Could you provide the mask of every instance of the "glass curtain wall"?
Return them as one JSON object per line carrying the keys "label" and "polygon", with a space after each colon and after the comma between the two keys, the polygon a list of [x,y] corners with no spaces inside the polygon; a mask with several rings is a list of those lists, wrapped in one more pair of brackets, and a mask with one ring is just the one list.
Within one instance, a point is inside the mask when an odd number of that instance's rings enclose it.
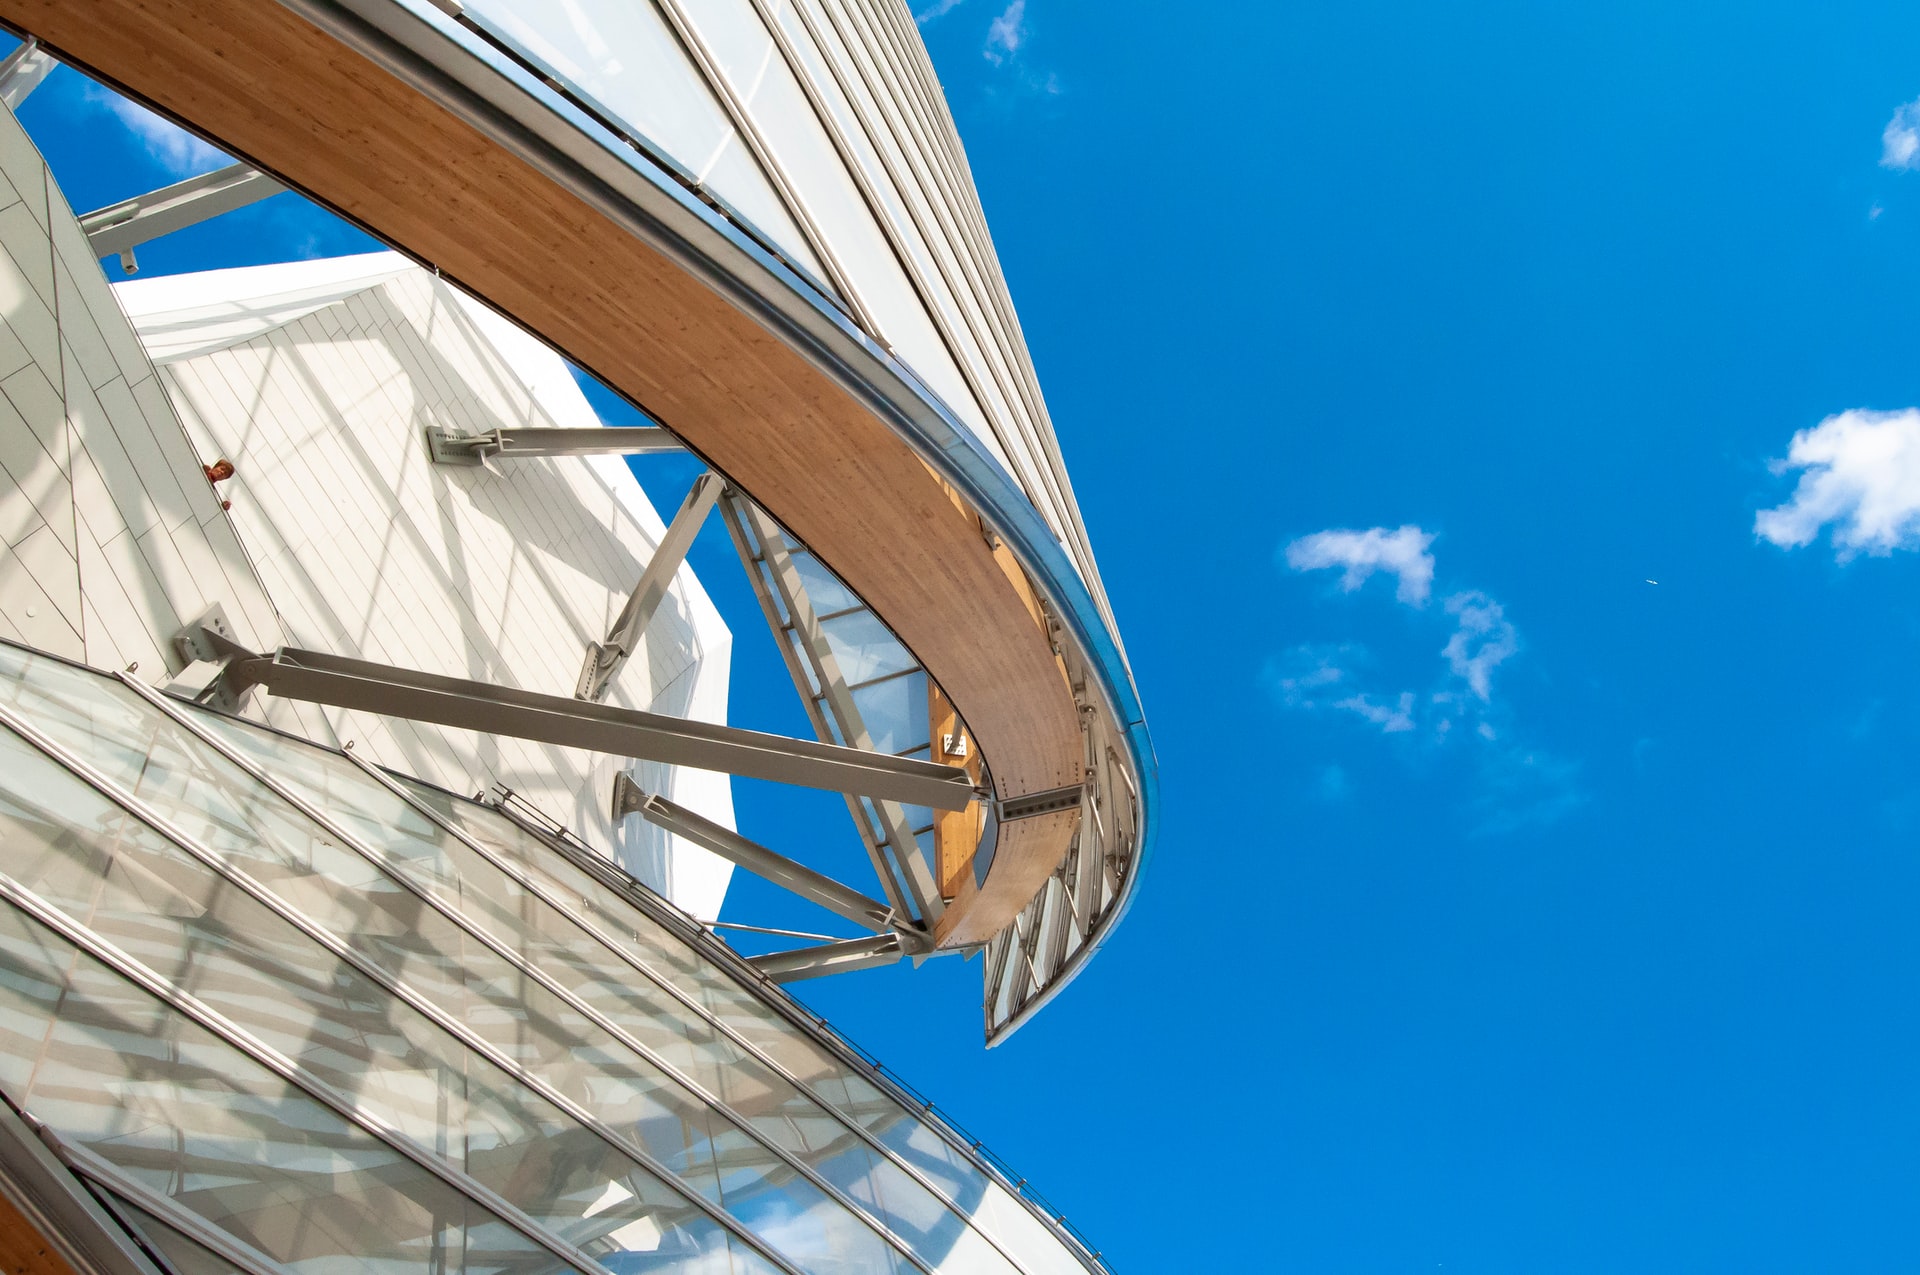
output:
{"label": "glass curtain wall", "polygon": [[1101,1268],[950,1139],[805,1030],[719,950],[703,950],[609,865],[586,866],[508,816],[283,734],[165,699],[144,688],[0,642],[0,1096],[48,1130],[59,1155],[175,1271],[997,1272],[1048,1275]]}

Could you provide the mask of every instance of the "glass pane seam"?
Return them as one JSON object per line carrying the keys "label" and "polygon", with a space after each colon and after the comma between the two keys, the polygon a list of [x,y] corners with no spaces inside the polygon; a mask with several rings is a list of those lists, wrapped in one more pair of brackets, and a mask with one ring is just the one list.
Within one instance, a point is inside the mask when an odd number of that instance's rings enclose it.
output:
{"label": "glass pane seam", "polygon": [[118,1197],[165,1222],[193,1242],[254,1275],[297,1275],[289,1268],[228,1233],[214,1227],[194,1213],[181,1207],[172,1197],[157,1192],[89,1148],[66,1140],[55,1131],[56,1154],[79,1176],[110,1197]]}
{"label": "glass pane seam", "polygon": [[[723,1207],[709,1201],[665,1164],[506,1056],[416,990],[360,954],[322,925],[301,915],[248,874],[194,841],[137,799],[92,776],[84,776],[121,805],[215,870],[475,1053],[535,1093],[627,1157],[655,1174],[667,1187],[784,1270],[800,1273]],[[152,691],[158,708],[339,842],[488,949],[664,1073],[688,1093],[727,1115],[746,1135],[811,1180],[813,1172],[770,1143],[722,1103],[707,1097],[682,1075],[461,912],[444,904],[392,869],[385,856],[356,837],[188,719]],[[349,751],[345,757],[389,787],[392,782]],[[562,916],[570,913],[543,893],[537,897]],[[144,694],[148,689],[124,678]]]}
{"label": "glass pane seam", "polygon": [[169,983],[149,967],[7,875],[0,872],[0,898],[114,972],[335,1113],[335,1114],[440,1179],[449,1188],[490,1212],[555,1256],[586,1271],[610,1273],[588,1254],[543,1227],[481,1183],[453,1167],[286,1056],[193,995]]}
{"label": "glass pane seam", "polygon": [[[682,992],[673,982],[604,937],[582,919],[571,918],[613,954],[812,1101],[875,1152],[892,1162],[1018,1269],[1027,1270],[1009,1248],[916,1165],[719,1016]],[[1020,1194],[1012,1179],[994,1169],[977,1154],[978,1146],[952,1132],[933,1112],[930,1102],[905,1097],[894,1083],[842,1042],[821,1040],[813,1033],[825,1031],[826,1021],[801,1012],[796,1005],[768,996],[762,985],[766,977],[746,965],[749,977],[734,976],[739,985],[755,994],[763,1004],[824,1047],[864,1081],[870,1083],[978,1171],[1017,1198]],[[725,969],[731,963],[746,964],[723,943],[688,926],[682,927],[637,899],[627,899],[631,906],[681,938],[697,951]],[[558,847],[548,836],[506,807],[498,807],[497,812],[592,876],[596,869],[618,870],[592,860],[581,862]],[[481,854],[489,853],[476,840],[429,808],[416,803],[418,809]],[[622,889],[617,882],[607,881],[611,888]],[[709,941],[717,951],[705,950]]]}
{"label": "glass pane seam", "polygon": [[[472,921],[391,872],[383,857],[259,770],[249,759],[236,755],[225,742],[214,737],[177,706],[133,678],[121,675],[120,680],[189,732],[253,778],[421,900],[599,1026],[631,1051],[653,1064],[693,1096],[717,1109],[746,1134],[829,1194],[922,1270],[927,1268],[889,1229],[788,1153],[766,1141],[733,1109],[665,1062],[609,1020],[508,949]],[[621,962],[628,965],[787,1082],[822,1111],[919,1184],[935,1200],[1021,1270],[1025,1269],[1003,1244],[960,1207],[923,1172],[718,1017],[679,991],[666,979],[630,955],[565,906],[546,889],[411,794],[380,769],[348,750],[342,753],[287,736],[292,744],[344,757],[553,910],[563,916]],[[506,1060],[492,1055],[489,1047],[465,1040],[462,1029],[429,1003],[415,1004],[415,999],[425,1000],[377,967],[370,967],[354,952],[313,922],[307,922],[259,883],[180,833],[136,798],[119,793],[111,781],[83,773],[82,777],[138,816],[304,931],[311,925],[321,933],[310,935],[395,995],[403,999],[493,1063],[608,1140],[615,1148],[659,1174],[665,1184],[673,1187],[730,1231],[735,1231],[787,1271],[793,1269],[781,1256],[767,1251],[724,1209],[712,1208],[670,1170],[593,1119]],[[960,1144],[952,1138],[942,1138],[957,1149]]]}
{"label": "glass pane seam", "polygon": [[[751,0],[751,7],[802,90],[857,191],[953,361],[981,409],[981,416],[1005,454],[1012,455],[1002,428],[990,409],[991,397],[984,392],[985,383],[957,338],[956,327],[905,243],[905,232],[886,212],[874,186],[874,180],[852,152],[852,146],[837,126],[833,112],[822,100],[822,91],[809,75],[784,26],[767,11],[763,0]],[[938,257],[909,199],[901,199],[916,232],[929,245],[928,252],[975,345],[981,350],[989,378],[1010,406],[1016,395],[1009,393],[994,361],[985,356],[991,341],[984,339],[967,316],[958,291]],[[832,59],[823,52],[823,60],[838,81]],[[808,20],[799,6],[795,6],[803,24]],[[817,36],[809,26],[809,36],[818,44]],[[889,168],[884,154],[879,156],[882,166]],[[837,85],[846,98],[844,85]],[[849,109],[858,114],[850,100]]]}
{"label": "glass pane seam", "polygon": [[[742,1133],[812,1183],[864,1224],[917,1268],[932,1275],[931,1270],[885,1220],[854,1199],[797,1156],[771,1140],[726,1101],[664,1059],[594,1007],[581,1000],[539,968],[497,942],[462,911],[418,891],[413,891],[422,901],[547,990],[631,1052],[650,1063],[685,1092],[726,1118]],[[611,953],[612,945],[594,928],[565,907],[541,885],[508,870],[505,864],[414,797],[379,769],[350,752],[347,757],[402,800],[497,867],[552,910],[570,920]],[[358,851],[359,847],[340,830],[329,829]],[[950,1205],[949,1210],[964,1221],[964,1215]],[[816,1101],[825,1115],[832,1109]]]}
{"label": "glass pane seam", "polygon": [[678,0],[659,0],[658,9],[664,14],[716,98],[720,101],[732,125],[757,161],[816,256],[829,274],[834,286],[855,313],[862,327],[884,346],[887,342],[870,307],[865,303],[844,264],[834,252],[810,207],[800,196],[798,187],[767,141],[732,81],[727,77]]}

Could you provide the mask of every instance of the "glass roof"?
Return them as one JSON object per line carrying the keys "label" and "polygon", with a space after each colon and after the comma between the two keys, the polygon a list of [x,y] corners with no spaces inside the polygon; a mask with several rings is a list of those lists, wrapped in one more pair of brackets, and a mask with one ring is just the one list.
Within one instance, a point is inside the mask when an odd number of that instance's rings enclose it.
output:
{"label": "glass roof", "polygon": [[639,1272],[1075,1272],[1101,1268],[945,1129],[827,1037],[744,964],[613,867],[499,809],[463,800],[335,752],[10,645],[0,647],[0,1094],[49,1129],[59,1154],[163,1261],[181,1271],[342,1269]]}

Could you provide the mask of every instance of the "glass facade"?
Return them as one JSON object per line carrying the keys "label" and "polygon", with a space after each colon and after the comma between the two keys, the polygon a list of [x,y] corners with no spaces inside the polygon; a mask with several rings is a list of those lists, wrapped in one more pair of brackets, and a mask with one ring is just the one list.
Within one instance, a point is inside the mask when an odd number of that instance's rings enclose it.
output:
{"label": "glass facade", "polygon": [[608,864],[508,813],[381,771],[346,754],[166,699],[138,685],[0,643],[0,1090],[148,1251],[176,1271],[1000,1272],[1040,1275],[1102,1269],[946,1129],[903,1099],[720,946]]}

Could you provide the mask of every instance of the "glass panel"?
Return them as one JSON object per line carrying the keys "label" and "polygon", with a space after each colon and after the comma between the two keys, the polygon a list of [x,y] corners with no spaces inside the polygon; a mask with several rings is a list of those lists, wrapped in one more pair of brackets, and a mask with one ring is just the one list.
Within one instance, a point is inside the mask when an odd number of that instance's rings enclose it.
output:
{"label": "glass panel", "polygon": [[722,107],[653,3],[648,0],[572,0],[560,5],[547,0],[477,0],[466,6],[624,127],[665,152],[689,174],[735,208],[782,251],[821,280],[826,275],[778,195],[733,128]]}
{"label": "glass panel", "polygon": [[[931,1264],[964,1254],[972,1264],[957,1269],[993,1271],[1008,1269],[996,1253],[974,1253],[976,1239],[945,1206],[897,1166],[875,1153],[850,1130],[781,1075],[721,1033],[693,1019],[682,1009],[691,1050],[670,1061],[729,1105],[766,1138],[795,1155],[852,1198],[869,1207]],[[653,932],[664,949],[687,953],[685,946],[592,879],[500,817],[419,787],[414,790],[483,844],[566,897],[577,898],[602,935],[617,943]],[[573,993],[624,1024],[635,992],[654,990],[634,969],[604,948],[589,948],[555,933],[541,958],[542,968],[562,979]],[[771,1013],[712,967],[681,966],[684,974],[698,974],[711,990],[726,989],[713,1001],[739,1015],[767,1022]],[[663,974],[651,945],[635,952],[647,967]],[[737,1211],[747,1206],[737,1192],[728,1196],[729,1206]]]}
{"label": "glass panel", "polygon": [[319,1271],[381,1269],[523,1275],[571,1268],[436,1178],[10,908],[0,907],[0,1042],[9,1097],[72,1144],[83,1147],[227,1233],[287,1265]]}
{"label": "glass panel", "polygon": [[152,1249],[158,1251],[175,1275],[246,1275],[240,1268],[187,1237],[169,1225],[117,1195],[106,1196],[109,1207],[118,1214],[122,1222]]}
{"label": "glass panel", "polygon": [[929,725],[926,674],[918,672],[855,690],[852,698],[868,730],[873,750],[885,753],[900,753],[929,746]]}
{"label": "glass panel", "polygon": [[[871,1232],[667,1078],[483,946],[109,679],[0,644],[0,702],[8,702],[319,922],[355,938],[356,948],[569,1093],[780,1242],[823,1246],[887,1268]],[[493,932],[673,1066],[732,1104],[750,1124],[879,1214],[936,1269],[1005,1270],[939,1202],[758,1059],[699,1019],[670,990],[712,1013],[927,1175],[966,1212],[988,1199],[986,1178],[943,1138],[846,1067],[737,980],[624,898],[495,812],[417,787],[448,818],[564,900],[651,977],[594,943],[566,919],[334,753],[204,713],[222,733],[381,843],[411,880],[480,916]],[[0,819],[0,852],[15,872],[36,874],[50,894],[64,887],[97,921],[143,960],[162,965],[168,953],[199,994],[257,1026],[317,1070],[329,1065],[431,1146],[454,1126],[420,1097],[430,1071],[448,1071],[448,1039],[364,981],[328,987],[335,1004],[300,1028],[300,1008],[313,1012],[324,952],[230,887],[216,900],[193,886],[199,867],[0,730],[0,786],[34,794],[6,801],[3,814],[39,825],[35,852]],[[576,1225],[591,1217],[607,1228],[602,1261],[614,1270],[725,1270],[724,1252],[688,1253],[648,1218],[625,1222],[624,1185],[571,1201]],[[15,1015],[0,1014],[0,1084],[19,1094],[40,1040]],[[765,1260],[735,1244],[734,1270],[769,1270]],[[329,1056],[352,1047],[379,1051],[379,1065]],[[181,958],[183,934],[197,934],[195,960]],[[1015,1200],[1012,1225],[1040,1225]],[[467,1098],[483,1110],[487,1086],[474,1081]],[[49,858],[60,825],[78,831]],[[1041,1250],[1061,1251],[1042,1227]]]}
{"label": "glass panel", "polygon": [[872,612],[865,609],[849,612],[821,622],[831,650],[847,683],[852,686],[918,667],[912,656]]}
{"label": "glass panel", "polygon": [[[627,1049],[589,1017],[476,942],[410,893],[358,897],[320,876],[282,877],[272,887],[297,906],[374,922],[359,943],[373,959],[421,970],[421,987],[491,1043],[562,1091],[585,1099],[603,1120],[634,1135],[681,1176],[804,1267],[823,1270],[844,1259],[860,1270],[890,1270],[891,1252],[876,1233],[766,1147],[679,1083],[673,1072],[690,1077],[724,1100],[746,1096],[740,1115],[770,1142],[811,1160],[801,1126],[829,1119],[790,1087],[772,1097],[742,1088],[756,1079],[730,1062],[733,1050],[671,998],[584,936],[572,922],[350,763],[318,750],[285,747],[266,733],[208,716],[208,724],[232,743],[272,764],[275,776],[386,856],[391,870],[473,921],[626,1033],[645,1053]],[[448,966],[467,969],[466,985],[435,974]],[[605,1183],[591,1194],[567,1197],[574,1208],[601,1197]],[[423,939],[434,959],[409,965]],[[519,1148],[516,1160],[535,1163],[547,1157]],[[520,1169],[541,1179],[555,1170]],[[559,1230],[567,1221],[541,1215]]]}
{"label": "glass panel", "polygon": [[[691,1258],[726,1251],[726,1238],[714,1224],[640,1165],[502,1072],[208,868],[8,733],[0,730],[0,770],[18,790],[0,801],[0,829],[14,878],[297,1063],[337,1091],[526,1211],[544,1226],[591,1251],[620,1247],[613,1235],[643,1221],[655,1248],[664,1235]],[[360,944],[410,943],[367,908],[370,932],[355,935]],[[464,997],[449,1007],[467,1023],[489,1022],[500,1007]],[[522,1040],[519,1059],[559,1085],[542,1052]],[[416,970],[458,990],[439,962]],[[702,1113],[690,1104],[682,1119],[697,1122]],[[696,1160],[706,1158],[703,1138],[695,1147]],[[616,1110],[624,1095],[604,1093]]]}
{"label": "glass panel", "polygon": [[809,602],[816,616],[824,615],[865,605],[808,551],[796,550],[790,553],[792,563],[800,577]]}
{"label": "glass panel", "polygon": [[714,60],[789,180],[792,197],[801,203],[893,347],[956,410],[975,422],[981,417],[967,382],[914,285],[797,78],[748,0],[682,0],[682,5]]}

